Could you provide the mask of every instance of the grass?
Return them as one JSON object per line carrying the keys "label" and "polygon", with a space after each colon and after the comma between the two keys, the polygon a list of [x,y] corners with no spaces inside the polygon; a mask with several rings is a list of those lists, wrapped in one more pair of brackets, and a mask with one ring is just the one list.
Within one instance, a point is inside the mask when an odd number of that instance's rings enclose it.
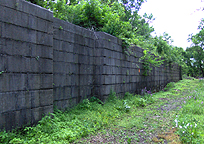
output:
{"label": "grass", "polygon": [[74,108],[68,111],[64,112],[57,110],[54,113],[44,117],[35,127],[26,127],[21,130],[14,130],[11,132],[0,131],[0,143],[44,143],[59,143],[63,144],[68,143],[138,143],[198,143],[204,143],[204,103],[203,105],[204,97],[204,80],[190,79],[185,79],[175,83],[168,84],[164,91],[161,91],[157,93],[151,94],[151,92],[144,89],[144,94],[143,96],[126,93],[123,99],[117,98],[115,93],[111,92],[105,104],[96,98],[87,99],[85,100]]}

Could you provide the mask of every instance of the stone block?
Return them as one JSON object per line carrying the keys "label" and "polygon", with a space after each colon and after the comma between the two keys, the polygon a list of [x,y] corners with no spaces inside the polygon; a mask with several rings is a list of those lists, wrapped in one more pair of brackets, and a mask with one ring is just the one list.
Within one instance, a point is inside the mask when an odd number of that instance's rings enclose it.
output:
{"label": "stone block", "polygon": [[26,68],[26,64],[25,61],[26,63],[25,59],[27,59],[25,57],[17,56],[9,56],[7,57],[8,61],[8,65],[7,70],[9,72],[25,72]]}
{"label": "stone block", "polygon": [[[64,53],[64,58],[65,62],[74,62],[75,63],[73,56],[73,53]],[[76,62],[77,62],[77,61],[76,60]]]}
{"label": "stone block", "polygon": [[69,107],[69,102],[70,104],[69,100],[63,100],[61,101],[54,101],[54,105],[57,109],[64,110]]}
{"label": "stone block", "polygon": [[64,73],[66,69],[66,68],[64,64],[64,62],[55,62],[54,60],[53,65],[53,72],[56,73]]}
{"label": "stone block", "polygon": [[62,27],[64,31],[68,31],[74,33],[75,33],[75,29],[76,25],[70,23],[59,19],[57,18],[53,18],[53,22],[54,26],[55,29],[59,29],[60,25]]}
{"label": "stone block", "polygon": [[115,83],[117,84],[122,83],[122,80],[120,75],[116,75],[116,76],[115,80],[116,78]]}
{"label": "stone block", "polygon": [[0,105],[0,113],[3,113],[13,111],[15,110],[16,98],[16,93],[12,92],[8,92],[4,93],[0,93],[0,100],[1,98]]}
{"label": "stone block", "polygon": [[47,59],[39,58],[39,60],[40,66],[39,64],[40,68],[40,72],[43,73],[53,73],[53,60]]}
{"label": "stone block", "polygon": [[48,46],[53,46],[53,35],[41,32],[36,32],[36,40],[37,44],[40,44]]}
{"label": "stone block", "polygon": [[114,80],[113,79],[112,75],[106,75],[104,76],[105,80],[104,84],[112,84]]}
{"label": "stone block", "polygon": [[31,112],[30,111],[32,110],[28,109],[21,109],[23,110],[15,111],[14,110],[14,115],[15,125],[12,126],[19,127],[20,127],[24,125],[29,123],[30,121],[31,123]]}
{"label": "stone block", "polygon": [[0,3],[0,5],[5,6],[12,8],[15,8],[16,6],[16,0],[8,0],[10,1],[6,0],[1,0]]}
{"label": "stone block", "polygon": [[9,23],[3,23],[2,28],[2,37],[7,38],[18,40],[25,41],[25,29],[21,27],[13,25]]}
{"label": "stone block", "polygon": [[104,52],[103,53],[104,50],[105,49],[95,48],[94,51],[93,55],[96,57],[99,57],[105,55],[103,54]]}
{"label": "stone block", "polygon": [[28,55],[29,51],[29,49],[27,47],[27,43],[20,41],[16,41],[8,39],[6,39],[5,44],[5,46],[3,48],[3,53],[10,55],[15,55],[24,56]]}
{"label": "stone block", "polygon": [[74,43],[64,41],[60,41],[60,49],[67,52],[73,53],[75,45]]}
{"label": "stone block", "polygon": [[48,105],[50,106],[46,106],[42,107],[41,111],[42,109],[42,116],[48,115],[49,113],[53,113],[53,105]]}
{"label": "stone block", "polygon": [[118,43],[118,38],[104,32],[95,32],[95,33],[99,40],[104,39],[110,42],[114,43]]}
{"label": "stone block", "polygon": [[53,35],[54,39],[58,40],[62,40],[63,41],[75,43],[74,38],[75,34],[68,31],[67,31],[60,29],[59,30],[59,26],[58,28],[54,28],[54,32]]}
{"label": "stone block", "polygon": [[78,99],[75,97],[71,99],[69,99],[69,106],[70,108],[76,106],[78,103]]}
{"label": "stone block", "polygon": [[[27,69],[30,69],[31,72],[36,72],[37,74],[40,70],[40,65],[39,58],[37,57],[35,58],[30,58],[27,62],[26,60],[27,64],[26,65]],[[30,64],[30,65],[29,66],[29,64]]]}
{"label": "stone block", "polygon": [[71,93],[72,99],[71,97],[72,100],[76,98],[78,98],[79,94],[79,87],[77,86],[72,86],[71,89]]}
{"label": "stone block", "polygon": [[31,106],[32,110],[34,108],[36,108],[40,106],[40,99],[39,90],[34,90],[36,91],[31,91],[27,92],[31,95]]}
{"label": "stone block", "polygon": [[29,90],[40,89],[41,83],[41,78],[40,74],[28,74],[27,77],[27,89]]}
{"label": "stone block", "polygon": [[52,21],[53,19],[53,13],[50,11],[46,9],[39,6],[38,6],[26,1],[17,0],[16,3],[16,9],[17,9],[26,13],[31,14],[32,14],[43,19],[45,19],[49,21]]}
{"label": "stone block", "polygon": [[40,57],[44,58],[53,59],[53,48],[48,46],[38,45],[36,47],[36,55],[32,55],[35,57],[39,56]]}
{"label": "stone block", "polygon": [[93,64],[96,65],[103,65],[104,63],[104,58],[102,57],[94,57],[94,59],[92,60],[94,60]]}
{"label": "stone block", "polygon": [[65,84],[67,86],[71,86],[72,84],[72,76],[69,74],[66,75]]}
{"label": "stone block", "polygon": [[12,111],[4,113],[3,112],[2,116],[4,120],[5,121],[7,121],[3,124],[5,124],[4,127],[6,131],[8,131],[14,129],[16,126],[15,111]]}
{"label": "stone block", "polygon": [[54,87],[53,90],[53,101],[63,100],[64,94],[64,87]]}
{"label": "stone block", "polygon": [[2,113],[0,113],[0,127],[1,131],[3,129],[5,129],[6,123],[5,115]]}
{"label": "stone block", "polygon": [[79,75],[71,75],[71,85],[74,86],[78,86],[79,84],[79,79],[80,79]]}
{"label": "stone block", "polygon": [[31,107],[31,95],[29,91],[25,91],[27,92],[18,92],[15,94],[16,98],[16,102],[15,107],[16,110],[26,109],[30,109]]}
{"label": "stone block", "polygon": [[71,63],[70,66],[70,73],[75,74],[80,74],[80,70],[79,72],[80,65],[73,63]]}
{"label": "stone block", "polygon": [[54,82],[53,80],[54,86],[54,87],[58,87],[58,86],[62,87],[66,85],[67,81],[66,83],[66,77],[68,77],[64,74],[54,74],[53,78]]}
{"label": "stone block", "polygon": [[10,74],[6,73],[2,73],[0,76],[0,92],[6,92],[10,90],[9,83]]}
{"label": "stone block", "polygon": [[108,58],[111,58],[112,52],[111,50],[105,49],[102,51],[104,52],[103,55],[104,56]]}
{"label": "stone block", "polygon": [[89,47],[94,48],[95,45],[93,44],[95,44],[94,40],[86,37],[84,38],[84,42],[85,40],[84,45]]}
{"label": "stone block", "polygon": [[89,56],[81,55],[79,55],[78,58],[78,62],[81,64],[88,64],[89,62]]}
{"label": "stone block", "polygon": [[80,80],[79,84],[80,86],[87,85],[88,81],[87,75],[79,75],[79,82]]}
{"label": "stone block", "polygon": [[48,31],[48,26],[51,25],[52,27],[52,23],[49,22],[49,21],[39,18],[35,19],[37,20],[37,25],[36,30],[47,33]]}
{"label": "stone block", "polygon": [[[72,54],[73,55],[73,62],[76,63],[74,64],[79,63],[79,55],[77,54]],[[72,57],[70,57],[70,61],[71,59]]]}
{"label": "stone block", "polygon": [[33,15],[28,15],[28,22],[27,26],[28,28],[36,30],[37,28],[37,17],[36,17]]}
{"label": "stone block", "polygon": [[113,85],[103,85],[102,88],[102,95],[109,95],[111,91],[111,90],[115,91],[115,86]]}
{"label": "stone block", "polygon": [[0,55],[0,65],[1,63],[0,68],[0,72],[2,71],[6,71],[4,70],[7,69],[8,64],[8,60],[6,56],[7,55]]}
{"label": "stone block", "polygon": [[26,79],[26,74],[22,74],[14,73],[13,74],[9,74],[9,89],[10,91],[25,90],[26,88],[26,84],[27,86],[26,82],[27,84]]}
{"label": "stone block", "polygon": [[[38,36],[37,35],[37,31],[29,29],[23,29],[26,31],[23,36],[24,36],[24,41],[31,42],[31,43],[35,43],[41,42]],[[52,36],[49,35],[49,37],[48,35],[46,39],[48,39]],[[52,46],[51,43],[50,46]],[[40,44],[42,43],[38,43]],[[52,39],[51,40],[52,42]]]}
{"label": "stone block", "polygon": [[[1,37],[0,38],[0,48],[1,46],[0,53],[2,53],[3,55],[4,51],[3,53],[3,48],[5,45],[5,39]],[[0,27],[1,27],[1,26],[0,25]]]}
{"label": "stone block", "polygon": [[53,74],[41,74],[40,77],[41,81],[41,85],[40,88],[53,88]]}
{"label": "stone block", "polygon": [[65,86],[63,87],[55,87],[53,90],[53,97],[54,101],[57,100],[57,101],[60,100],[70,99],[72,97],[71,94],[71,87],[67,87]]}
{"label": "stone block", "polygon": [[65,98],[63,99],[70,99],[72,97],[71,94],[71,87],[65,87],[65,92],[63,97]]}
{"label": "stone block", "polygon": [[38,108],[35,108],[31,109],[31,114],[33,124],[34,123],[38,121],[42,118],[40,110],[40,108],[36,107]]}
{"label": "stone block", "polygon": [[[5,11],[5,7],[1,5],[0,6],[0,12],[1,14],[0,21],[4,22],[5,20],[4,19]],[[0,27],[2,26],[2,23],[0,23],[1,24]],[[0,2],[0,4],[1,4],[1,3]],[[1,34],[1,33],[0,32],[0,34]]]}
{"label": "stone block", "polygon": [[4,7],[5,12],[3,16],[3,18],[5,22],[17,25],[24,27],[27,27],[28,21],[28,14],[26,14],[16,10],[10,8]]}
{"label": "stone block", "polygon": [[50,90],[40,90],[39,97],[40,106],[48,106],[53,104],[53,89],[48,89]]}
{"label": "stone block", "polygon": [[93,75],[99,75],[103,73],[103,72],[102,69],[103,71],[103,66],[93,65]]}
{"label": "stone block", "polygon": [[85,43],[85,37],[81,36],[83,35],[76,34],[75,35],[74,39],[75,43],[82,45],[86,44]]}
{"label": "stone block", "polygon": [[55,39],[55,35],[53,35],[53,49],[55,50],[62,51],[62,42],[64,42],[57,39]]}
{"label": "stone block", "polygon": [[93,72],[93,66],[87,65],[81,65],[79,66],[80,72],[80,74],[92,74]]}

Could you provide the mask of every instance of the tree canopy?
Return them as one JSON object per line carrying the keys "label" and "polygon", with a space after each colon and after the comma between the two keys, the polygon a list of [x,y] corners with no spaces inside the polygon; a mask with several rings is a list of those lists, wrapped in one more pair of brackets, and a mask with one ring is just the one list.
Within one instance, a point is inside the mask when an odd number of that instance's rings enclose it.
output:
{"label": "tree canopy", "polygon": [[202,19],[198,28],[200,30],[197,34],[193,35],[189,35],[189,41],[193,42],[192,43],[192,46],[186,49],[185,54],[184,52],[185,61],[188,67],[187,74],[196,77],[196,76],[200,76],[204,77],[204,19]]}

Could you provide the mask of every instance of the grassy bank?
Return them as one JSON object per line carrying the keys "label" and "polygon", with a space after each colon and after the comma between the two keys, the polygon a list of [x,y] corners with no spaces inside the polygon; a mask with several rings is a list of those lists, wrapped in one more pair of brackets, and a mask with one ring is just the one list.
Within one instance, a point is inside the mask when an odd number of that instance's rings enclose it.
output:
{"label": "grassy bank", "polygon": [[98,98],[85,99],[85,100],[74,108],[66,112],[62,112],[58,110],[55,110],[54,114],[44,117],[36,127],[26,127],[19,131],[15,131],[8,133],[4,131],[0,132],[0,142],[3,143],[56,143],[130,143],[163,143],[161,142],[170,143],[204,143],[204,103],[203,105],[204,97],[204,80],[190,79],[186,79],[175,83],[171,83],[162,91],[153,94],[149,91],[145,89],[144,90],[145,95],[142,96],[126,93],[123,99],[118,99],[113,91],[104,105]]}

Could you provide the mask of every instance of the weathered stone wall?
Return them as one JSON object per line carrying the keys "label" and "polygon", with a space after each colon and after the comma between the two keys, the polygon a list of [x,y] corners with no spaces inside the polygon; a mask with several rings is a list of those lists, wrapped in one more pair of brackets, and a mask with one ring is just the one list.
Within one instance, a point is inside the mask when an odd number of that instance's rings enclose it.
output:
{"label": "weathered stone wall", "polygon": [[122,44],[121,40],[111,35],[101,32],[94,32],[58,19],[53,17],[52,12],[22,0],[0,0],[0,73],[4,71],[0,76],[0,129],[4,129],[9,130],[15,127],[20,127],[25,124],[34,123],[40,120],[43,114],[47,114],[49,112],[53,112],[53,106],[59,109],[64,109],[72,106],[91,96],[95,96],[103,100],[106,99],[111,89],[121,96],[126,92],[137,93],[141,93],[141,89],[162,89],[168,82],[177,81],[182,78],[179,65],[169,65],[165,63],[158,68],[153,68],[152,73],[145,78],[142,74],[144,71],[139,59],[143,54],[143,49],[138,47],[133,47],[135,55],[130,57],[123,53]]}
{"label": "weathered stone wall", "polygon": [[36,6],[27,2],[19,0],[0,0],[0,71],[5,71],[0,76],[0,129],[6,128],[7,130],[16,127],[21,126],[30,122],[33,123],[41,119],[43,114],[53,111],[53,40],[53,14],[47,10]]}
{"label": "weathered stone wall", "polygon": [[83,99],[91,96],[93,91],[94,83],[95,69],[96,71],[94,58],[95,38],[93,32],[86,29],[66,22],[58,19],[54,18],[54,39],[53,56],[54,54],[53,60],[54,68],[53,66],[54,80],[54,102],[56,107],[61,109],[68,107],[66,106],[71,106],[79,102]]}

